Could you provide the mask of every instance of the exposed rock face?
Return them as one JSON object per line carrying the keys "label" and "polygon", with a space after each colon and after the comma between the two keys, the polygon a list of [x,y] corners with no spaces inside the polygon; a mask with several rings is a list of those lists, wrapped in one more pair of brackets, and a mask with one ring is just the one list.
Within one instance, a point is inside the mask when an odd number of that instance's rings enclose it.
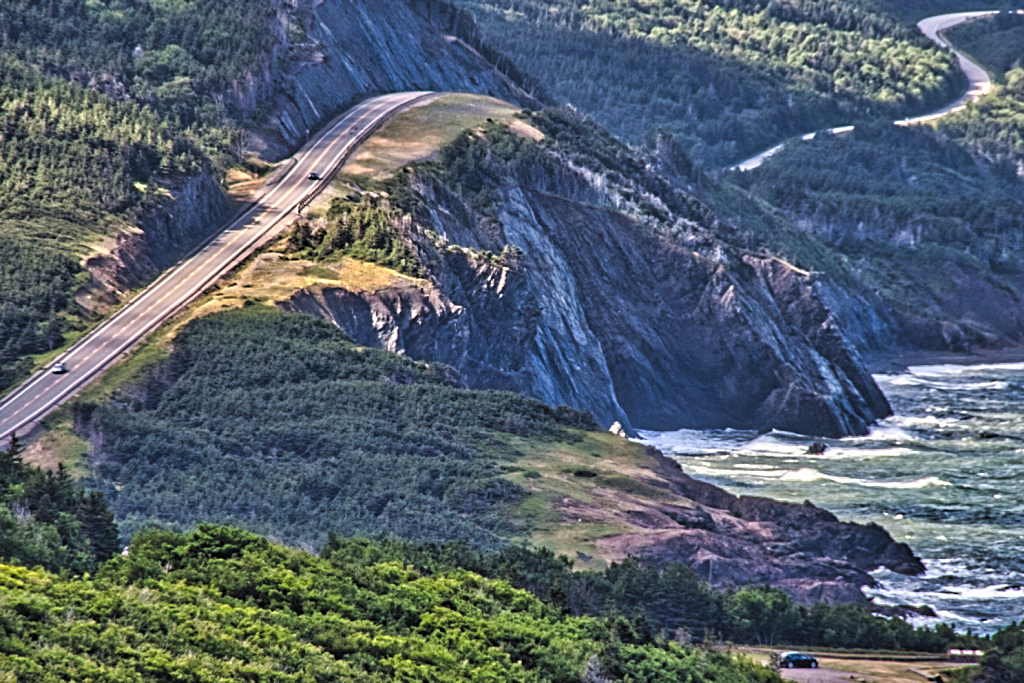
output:
{"label": "exposed rock face", "polygon": [[[869,572],[880,567],[911,576],[926,570],[907,545],[895,542],[885,530],[874,524],[864,525],[840,522],[833,514],[807,503],[800,505],[756,497],[739,497],[683,474],[677,463],[650,447],[648,451],[657,464],[653,474],[680,498],[679,503],[635,500],[636,507],[623,522],[638,531],[599,540],[598,547],[609,561],[633,555],[658,564],[670,562],[683,563],[714,585],[724,586],[766,583],[781,587],[806,605],[814,602],[851,603],[866,602],[860,587],[876,585]],[[573,510],[572,515],[585,515],[583,511]]]}
{"label": "exposed rock face", "polygon": [[[463,91],[490,94],[527,107],[537,102],[462,40],[442,34],[441,28],[472,37],[475,29],[466,17],[441,0],[323,0],[280,1],[266,27],[279,44],[269,63],[256,65],[243,79],[229,85],[219,97],[230,111],[246,117],[262,106],[271,112],[252,140],[251,147],[271,160],[287,156],[326,121],[350,105],[375,94],[407,90]],[[221,226],[229,203],[211,175],[201,175],[169,187],[174,198],[136,218],[136,225],[118,234],[108,253],[91,258],[86,265],[98,282],[100,291],[108,293],[137,287],[150,280]],[[306,44],[288,45],[288,23],[304,24]],[[106,92],[111,89],[95,79],[87,85]],[[276,71],[273,63],[291,64],[285,71]]]}
{"label": "exposed rock face", "polygon": [[292,47],[294,62],[288,73],[282,74],[269,108],[272,113],[266,125],[259,130],[255,145],[264,156],[271,159],[282,158],[305,141],[308,131],[316,131],[321,124],[347,107],[373,94],[414,90],[431,90],[490,94],[521,105],[531,104],[534,100],[465,43],[452,36],[444,36],[428,18],[429,14],[440,15],[447,6],[442,2],[391,0],[326,0],[315,4],[308,12],[293,13],[293,19],[304,23],[307,44]]}
{"label": "exposed rock face", "polygon": [[136,218],[135,225],[117,234],[109,253],[90,257],[84,265],[107,292],[118,292],[126,288],[136,288],[155,278],[162,270],[172,265],[195,246],[220,229],[229,212],[230,203],[218,184],[208,173],[182,180],[170,188],[170,197]]}
{"label": "exposed rock face", "polygon": [[434,284],[423,291],[380,291],[368,294],[328,290],[298,293],[284,308],[321,314],[335,321],[361,343],[406,353],[414,358],[449,363],[463,372],[471,387],[513,389],[551,402],[591,410],[605,427],[615,422],[644,429],[719,428],[777,429],[831,436],[865,433],[870,422],[889,413],[888,404],[844,335],[814,277],[765,256],[711,259],[665,239],[625,214],[521,186],[503,188],[497,225],[477,221],[438,186],[419,186],[428,207],[409,240],[425,251],[422,235],[427,229],[451,243],[498,253],[507,247],[519,255],[498,265],[468,256],[464,249],[438,248],[427,258]]}

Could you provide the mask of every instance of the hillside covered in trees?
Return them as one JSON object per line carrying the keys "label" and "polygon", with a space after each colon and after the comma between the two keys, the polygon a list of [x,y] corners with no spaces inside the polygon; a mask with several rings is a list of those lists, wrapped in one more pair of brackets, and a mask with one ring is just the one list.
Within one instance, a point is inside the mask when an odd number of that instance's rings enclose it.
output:
{"label": "hillside covered in trees", "polygon": [[95,571],[98,564],[110,558],[121,548],[112,510],[103,494],[89,490],[73,480],[62,466],[55,471],[45,471],[25,464],[22,459],[23,445],[15,437],[6,449],[0,452],[0,561],[44,568],[52,572],[67,571],[77,574]]}
{"label": "hillside covered in trees", "polygon": [[775,682],[778,674],[750,662],[644,637],[624,623],[561,615],[523,590],[464,571],[426,577],[401,562],[379,562],[335,552],[330,561],[270,544],[264,539],[233,529],[204,526],[187,537],[153,531],[133,541],[130,556],[108,563],[94,579],[68,579],[15,567],[0,566],[0,582],[6,597],[0,610],[5,636],[0,646],[0,667],[25,681],[130,680],[417,681],[550,681],[609,680]]}
{"label": "hillside covered in trees", "polygon": [[[974,343],[984,342],[986,335],[1020,336],[1020,321],[1013,302],[1019,294],[1016,278],[1024,269],[1020,256],[1024,232],[1024,189],[1010,167],[981,160],[927,128],[901,128],[885,123],[861,127],[842,137],[823,135],[788,146],[767,164],[753,171],[729,174],[729,179],[784,211],[792,222],[848,258],[860,279],[886,299],[893,308],[945,318],[969,317],[976,329]],[[971,300],[978,288],[999,305]],[[958,275],[948,280],[939,273]]]}
{"label": "hillside covered in trees", "polygon": [[241,4],[208,1],[146,3],[122,1],[56,0],[44,3],[24,1],[5,2],[0,13],[0,273],[0,392],[32,367],[25,355],[43,353],[62,345],[65,333],[81,328],[91,317],[74,302],[73,294],[91,279],[80,264],[91,243],[129,224],[166,195],[160,187],[233,162],[233,143],[239,134],[227,114],[238,113],[237,99],[229,96],[255,70],[267,68],[279,38],[267,28],[274,15],[272,0]]}
{"label": "hillside covered in trees", "polygon": [[[480,553],[458,544],[445,546],[332,538],[320,557],[278,546],[240,529],[203,525],[188,535],[149,530],[134,537],[127,557],[116,556],[91,577],[74,578],[0,564],[0,585],[5,595],[0,614],[5,636],[0,642],[0,667],[23,680],[162,680],[387,681],[605,681],[774,683],[781,680],[774,671],[725,652],[693,648],[688,642],[695,627],[757,643],[790,642],[859,644],[868,638],[873,646],[939,649],[949,644],[983,645],[988,639],[955,636],[950,629],[914,629],[901,620],[881,619],[853,607],[797,608],[780,592],[753,588],[716,596],[684,569],[644,569],[632,561],[603,572],[573,573],[565,559],[513,547],[498,553]],[[994,637],[1005,648],[1014,642],[1015,628]]]}
{"label": "hillside covered in trees", "polygon": [[1024,16],[1013,14],[1001,14],[993,18],[964,25],[949,33],[949,39],[981,63],[995,78],[995,91],[964,111],[942,120],[938,127],[942,134],[980,158],[1020,175],[1024,166],[1024,67]]}
{"label": "hillside covered in trees", "polygon": [[950,56],[931,45],[913,26],[865,4],[851,1],[803,2],[795,0],[702,0],[680,3],[572,3],[559,0],[476,0],[462,3],[473,12],[488,39],[523,70],[540,79],[554,97],[584,110],[617,134],[636,143],[650,138],[658,128],[682,137],[694,158],[713,168],[768,147],[782,139],[820,127],[926,110],[956,97],[963,79]]}
{"label": "hillside covered in trees", "polygon": [[412,539],[439,541],[459,539],[483,547],[493,547],[517,532],[510,510],[526,493],[499,475],[514,463],[516,452],[507,442],[507,434],[544,439],[572,439],[565,429],[594,426],[589,416],[566,409],[554,409],[515,393],[467,391],[451,369],[407,360],[390,353],[356,348],[339,329],[320,319],[255,306],[195,320],[178,335],[169,359],[114,397],[112,405],[75,405],[77,430],[93,439],[97,480],[109,494],[126,534],[155,522],[187,529],[201,520],[238,524],[296,545],[322,546],[330,531],[345,536],[386,532]]}

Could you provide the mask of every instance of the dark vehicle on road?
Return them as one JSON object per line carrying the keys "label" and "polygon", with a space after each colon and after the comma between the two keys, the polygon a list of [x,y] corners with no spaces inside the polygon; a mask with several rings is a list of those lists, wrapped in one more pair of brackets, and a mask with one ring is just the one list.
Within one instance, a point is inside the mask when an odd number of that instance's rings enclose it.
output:
{"label": "dark vehicle on road", "polygon": [[317,172],[311,172],[308,176],[308,180],[314,180],[312,181],[320,180],[321,178],[320,174]]}
{"label": "dark vehicle on road", "polygon": [[817,659],[810,655],[798,652],[784,652],[780,654],[780,665],[784,668],[817,668],[818,664]]}

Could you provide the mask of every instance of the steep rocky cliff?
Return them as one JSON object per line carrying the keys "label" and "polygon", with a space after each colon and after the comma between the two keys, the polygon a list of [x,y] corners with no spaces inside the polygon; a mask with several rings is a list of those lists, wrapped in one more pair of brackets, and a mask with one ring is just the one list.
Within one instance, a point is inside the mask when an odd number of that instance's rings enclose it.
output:
{"label": "steep rocky cliff", "polygon": [[113,236],[107,248],[87,259],[85,265],[99,285],[98,289],[106,299],[126,289],[134,289],[150,281],[205,239],[217,231],[229,214],[230,204],[219,184],[209,172],[189,178],[181,179],[160,190],[160,196],[135,218],[134,224],[126,227]]}
{"label": "steep rocky cliff", "polygon": [[299,292],[284,307],[328,316],[362,343],[456,366],[473,386],[515,389],[554,403],[591,410],[605,426],[615,421],[645,429],[729,427],[784,430],[834,436],[867,432],[867,425],[890,410],[830,307],[830,284],[770,256],[741,249],[719,238],[717,220],[699,201],[652,172],[601,131],[566,114],[541,113],[530,120],[549,135],[541,144],[493,128],[482,137],[470,135],[442,154],[443,168],[425,167],[403,177],[417,199],[404,205],[392,227],[419,255],[431,278],[422,288],[356,293],[325,289]]}
{"label": "steep rocky cliff", "polygon": [[304,40],[291,46],[288,67],[278,75],[274,97],[263,104],[270,114],[258,128],[254,147],[269,159],[281,158],[306,140],[307,135],[337,113],[369,95],[410,90],[461,91],[488,94],[523,105],[534,103],[534,99],[488,62],[476,50],[455,35],[445,35],[436,24],[455,30],[460,27],[444,25],[459,16],[443,2],[426,0],[320,0],[316,2],[299,2],[297,8],[282,18],[302,28]]}

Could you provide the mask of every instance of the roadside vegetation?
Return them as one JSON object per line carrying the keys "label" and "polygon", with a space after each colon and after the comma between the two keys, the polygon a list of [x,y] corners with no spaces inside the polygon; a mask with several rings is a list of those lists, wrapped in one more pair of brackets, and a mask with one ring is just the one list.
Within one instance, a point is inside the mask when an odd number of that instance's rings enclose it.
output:
{"label": "roadside vegetation", "polygon": [[45,471],[23,463],[24,447],[16,437],[0,454],[0,562],[37,566],[53,572],[63,571],[78,574],[95,571],[99,563],[109,559],[120,549],[118,531],[110,505],[102,493],[89,490],[73,480],[61,465],[52,471]]}
{"label": "roadside vegetation", "polygon": [[946,37],[959,49],[965,52],[983,66],[997,82],[1003,82],[1006,73],[1013,69],[1024,67],[1024,16],[1014,13],[1001,13],[993,17],[969,22],[946,32]]}
{"label": "roadside vegetation", "polygon": [[994,93],[969,106],[966,110],[941,120],[937,129],[952,141],[969,150],[972,154],[993,164],[1000,165],[1019,175],[1024,169],[1024,61],[1024,16],[1013,14],[1001,14],[993,18],[965,25],[949,33],[948,38],[960,48],[978,60],[995,79]]}

